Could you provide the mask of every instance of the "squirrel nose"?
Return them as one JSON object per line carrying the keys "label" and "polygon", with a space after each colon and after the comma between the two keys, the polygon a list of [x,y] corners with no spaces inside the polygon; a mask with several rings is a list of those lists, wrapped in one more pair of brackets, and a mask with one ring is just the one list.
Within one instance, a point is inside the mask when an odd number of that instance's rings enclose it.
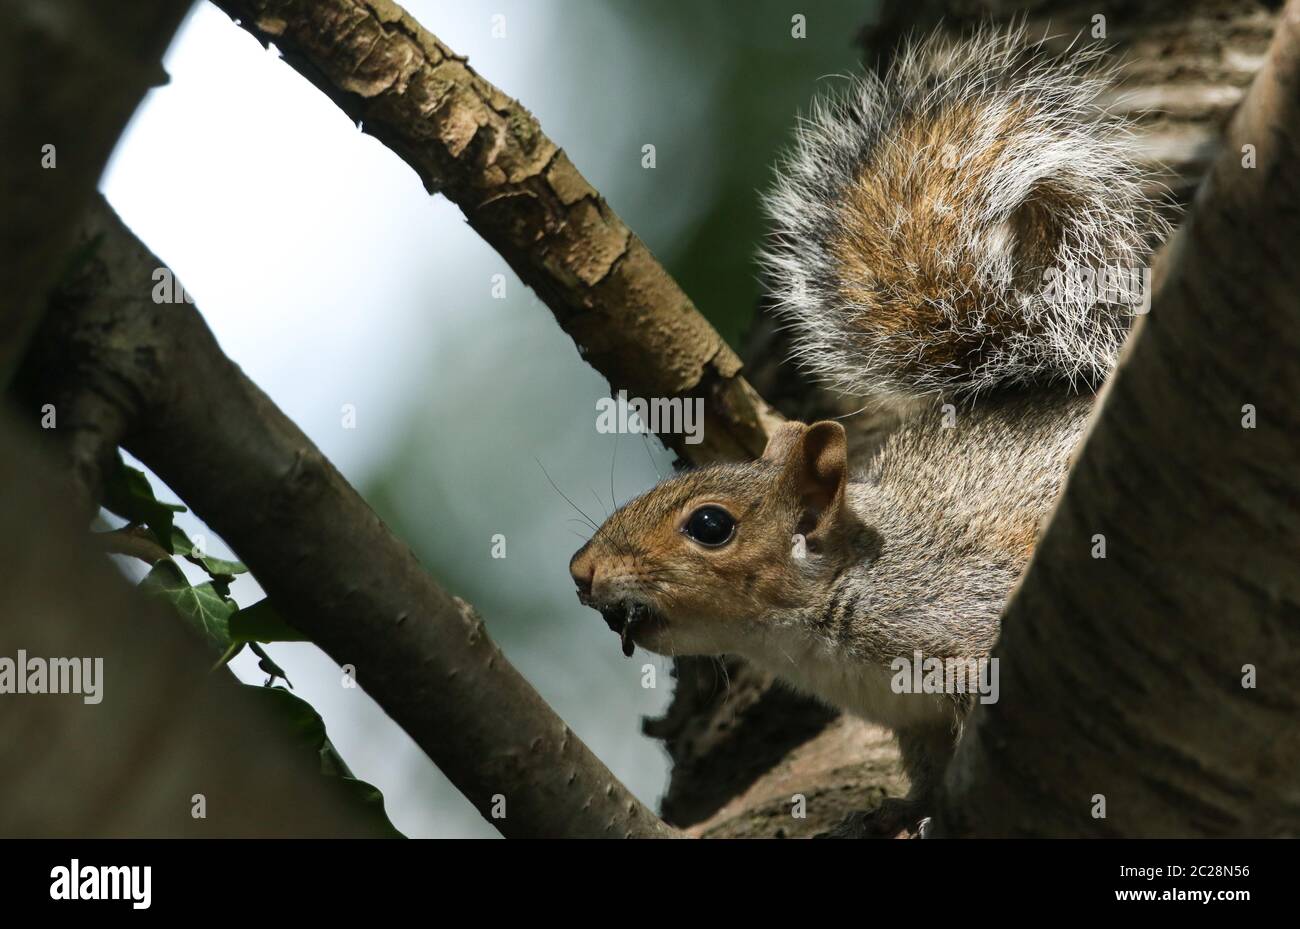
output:
{"label": "squirrel nose", "polygon": [[591,596],[595,572],[595,560],[585,556],[586,548],[584,547],[575,554],[571,560],[569,568],[572,576],[577,587],[580,598]]}

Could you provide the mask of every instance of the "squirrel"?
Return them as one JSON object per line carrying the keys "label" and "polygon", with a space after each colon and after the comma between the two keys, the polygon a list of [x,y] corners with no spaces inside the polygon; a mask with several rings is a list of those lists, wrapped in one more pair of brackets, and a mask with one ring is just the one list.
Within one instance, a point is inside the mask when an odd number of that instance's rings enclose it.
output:
{"label": "squirrel", "polygon": [[814,102],[764,199],[773,232],[760,257],[777,315],[793,333],[793,358],[815,377],[846,395],[869,395],[897,412],[899,423],[860,470],[850,472],[845,431],[839,422],[785,423],[773,430],[761,460],[699,468],[668,479],[615,511],[569,562],[581,602],[599,610],[630,655],[635,644],[664,655],[739,655],[800,690],[894,731],[911,791],[879,812],[876,828],[914,832],[927,814],[975,699],[968,693],[899,693],[892,663],[917,657],[986,659],[998,636],[1000,611],[1033,552],[1040,526],[1052,509],[1103,379],[1115,363],[1134,312],[1124,301],[1104,302],[1087,288],[1055,286],[1057,271],[1141,267],[1168,227],[1134,157],[1126,122],[1102,105],[1116,73],[1096,44],[1052,54],[1023,31],[986,26],[955,40],[936,35],[902,46],[886,71],[852,77],[839,92]]}

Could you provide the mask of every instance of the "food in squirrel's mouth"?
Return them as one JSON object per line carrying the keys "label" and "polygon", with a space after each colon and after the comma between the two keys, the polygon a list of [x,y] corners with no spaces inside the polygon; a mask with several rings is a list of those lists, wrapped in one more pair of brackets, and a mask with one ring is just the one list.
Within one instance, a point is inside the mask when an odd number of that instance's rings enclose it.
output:
{"label": "food in squirrel's mouth", "polygon": [[600,608],[601,614],[611,630],[619,633],[622,649],[625,656],[629,657],[633,654],[635,646],[632,637],[633,627],[645,622],[653,617],[651,610],[644,604],[634,601],[622,600]]}

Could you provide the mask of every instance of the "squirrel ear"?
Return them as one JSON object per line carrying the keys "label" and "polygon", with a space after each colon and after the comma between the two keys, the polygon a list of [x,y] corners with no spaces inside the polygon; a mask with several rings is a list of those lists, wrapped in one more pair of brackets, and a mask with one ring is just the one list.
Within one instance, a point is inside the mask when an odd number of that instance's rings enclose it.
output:
{"label": "squirrel ear", "polygon": [[802,439],[809,427],[801,422],[789,421],[781,424],[772,431],[762,456],[763,460],[783,463]]}
{"label": "squirrel ear", "polygon": [[790,461],[788,467],[798,469],[800,477],[798,487],[808,508],[817,514],[841,502],[847,478],[847,445],[845,432],[840,422],[822,421],[809,426],[803,433],[799,457]]}
{"label": "squirrel ear", "polygon": [[783,482],[792,494],[797,495],[806,513],[814,522],[814,528],[821,528],[826,514],[839,510],[847,480],[847,445],[844,429],[838,422],[822,421],[809,426],[797,423],[786,423],[773,433],[763,457],[784,464]]}

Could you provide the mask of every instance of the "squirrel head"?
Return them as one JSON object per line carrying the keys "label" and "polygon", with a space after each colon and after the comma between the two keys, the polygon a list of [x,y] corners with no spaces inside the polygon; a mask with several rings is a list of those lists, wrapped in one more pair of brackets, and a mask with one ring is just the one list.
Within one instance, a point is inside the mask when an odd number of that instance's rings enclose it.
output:
{"label": "squirrel head", "polygon": [[620,634],[625,654],[631,655],[633,642],[659,654],[715,654],[737,650],[733,645],[756,632],[751,625],[790,608],[804,606],[844,558],[856,518],[846,501],[847,461],[845,432],[840,424],[827,421],[813,424],[785,423],[773,432],[762,458],[751,463],[713,466],[691,471],[664,482],[615,511],[569,562],[580,601],[600,611],[611,628]]}

